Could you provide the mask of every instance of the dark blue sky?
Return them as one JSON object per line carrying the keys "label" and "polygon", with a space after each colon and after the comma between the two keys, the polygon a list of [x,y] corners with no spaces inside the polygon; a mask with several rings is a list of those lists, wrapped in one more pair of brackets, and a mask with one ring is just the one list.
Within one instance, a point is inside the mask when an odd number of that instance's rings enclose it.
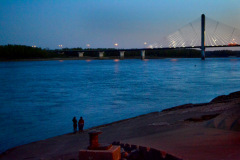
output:
{"label": "dark blue sky", "polygon": [[144,47],[144,42],[153,43],[163,37],[175,31],[181,27],[195,19],[200,17],[202,13],[211,18],[235,27],[240,29],[240,4],[239,0],[0,0],[0,45],[12,44],[33,45],[44,48],[57,48],[61,44],[65,47],[81,47],[85,48],[86,44],[90,44],[92,48],[101,47],[114,47],[114,43],[118,43],[120,48],[125,48]]}

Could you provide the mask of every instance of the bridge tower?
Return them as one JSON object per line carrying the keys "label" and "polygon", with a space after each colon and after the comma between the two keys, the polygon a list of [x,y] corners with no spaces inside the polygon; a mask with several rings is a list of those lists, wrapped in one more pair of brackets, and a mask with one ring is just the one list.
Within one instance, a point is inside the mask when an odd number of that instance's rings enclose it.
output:
{"label": "bridge tower", "polygon": [[201,19],[201,59],[204,60],[205,60],[205,16],[206,15],[202,14]]}

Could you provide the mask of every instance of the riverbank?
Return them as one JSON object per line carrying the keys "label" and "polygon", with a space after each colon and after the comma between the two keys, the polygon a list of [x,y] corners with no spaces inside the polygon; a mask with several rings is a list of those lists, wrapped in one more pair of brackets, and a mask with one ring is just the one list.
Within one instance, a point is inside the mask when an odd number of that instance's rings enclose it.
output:
{"label": "riverbank", "polygon": [[[141,60],[141,57],[139,56],[134,56],[132,57],[124,57],[124,59],[120,59],[120,57],[105,57],[101,58],[97,57],[78,57],[60,58],[48,58],[30,59],[0,59],[0,62],[13,62],[30,61],[56,61],[79,60],[91,61],[92,60],[122,60],[137,59]],[[186,59],[191,58],[196,59],[200,59],[200,57],[168,57],[162,57],[150,56],[146,56],[144,60],[157,59]],[[231,58],[235,59],[240,57],[205,57],[210,59],[219,58]]]}
{"label": "riverbank", "polygon": [[124,120],[100,126],[86,130],[80,134],[73,134],[71,133],[24,145],[10,149],[0,155],[0,159],[4,160],[15,159],[77,159],[78,151],[87,147],[89,139],[88,134],[89,130],[98,129],[104,132],[99,137],[99,141],[102,143],[111,143],[114,141],[120,141],[126,143],[150,147],[159,149],[183,159],[194,160],[200,160],[205,159],[209,160],[224,159],[240,159],[240,108],[240,92],[236,92],[226,96],[220,96],[212,100],[211,102],[202,104],[188,104],[176,107],[159,112],[155,112]]}
{"label": "riverbank", "polygon": [[[47,58],[31,59],[10,59],[12,60],[8,59],[0,59],[0,62],[9,62],[14,61],[12,62],[19,61],[55,61],[53,60],[57,61],[72,60],[112,60],[119,59],[120,61],[120,57],[105,57],[101,58],[97,57],[90,57],[84,56],[86,57],[74,57],[58,58]],[[148,56],[144,58],[147,59],[166,59],[162,57]],[[141,57],[139,56],[133,56],[131,57],[124,57],[123,61],[125,59],[140,59],[141,61]]]}

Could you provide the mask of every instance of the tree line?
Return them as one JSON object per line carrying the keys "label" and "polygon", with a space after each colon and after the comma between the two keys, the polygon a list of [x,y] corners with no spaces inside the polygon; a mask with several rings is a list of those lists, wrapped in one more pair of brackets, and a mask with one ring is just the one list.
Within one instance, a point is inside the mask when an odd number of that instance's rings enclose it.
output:
{"label": "tree line", "polygon": [[[0,60],[4,60],[33,59],[56,58],[78,57],[78,51],[84,50],[84,56],[91,57],[98,57],[98,51],[100,50],[104,51],[104,56],[109,58],[113,57],[119,57],[119,50],[121,49],[107,48],[89,48],[85,49],[79,48],[66,48],[55,50],[44,49],[36,47],[27,46],[21,45],[7,45],[1,46],[0,44]],[[196,49],[166,49],[162,50],[146,50],[146,57],[153,58],[200,58],[201,56],[201,51]],[[206,57],[226,57],[233,56],[240,57],[240,51],[239,51],[220,50],[222,51],[210,51],[206,52]],[[136,51],[132,50],[134,51],[125,51],[124,57],[128,58],[132,58],[139,57],[140,55],[140,51]]]}
{"label": "tree line", "polygon": [[62,57],[62,55],[56,53],[49,50],[39,48],[35,47],[20,45],[3,45],[5,46],[0,46],[0,59],[2,60],[6,60],[23,59],[34,59],[49,58]]}

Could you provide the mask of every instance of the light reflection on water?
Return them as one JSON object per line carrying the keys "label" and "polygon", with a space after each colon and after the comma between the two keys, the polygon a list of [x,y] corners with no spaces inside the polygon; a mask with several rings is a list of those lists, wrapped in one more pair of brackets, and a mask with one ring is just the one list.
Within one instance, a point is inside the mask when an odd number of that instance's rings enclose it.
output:
{"label": "light reflection on water", "polygon": [[0,93],[0,140],[1,144],[6,144],[0,146],[0,152],[12,147],[38,140],[44,139],[72,131],[72,117],[76,115],[78,120],[80,116],[84,117],[87,128],[155,111],[160,111],[163,109],[186,103],[200,103],[209,101],[216,96],[240,90],[240,74],[239,70],[240,66],[239,59],[207,59],[204,62],[199,59],[169,59],[147,60],[143,61],[139,60],[123,60],[118,61],[112,60],[61,61],[41,61],[19,62],[0,62],[0,82],[1,86]]}

